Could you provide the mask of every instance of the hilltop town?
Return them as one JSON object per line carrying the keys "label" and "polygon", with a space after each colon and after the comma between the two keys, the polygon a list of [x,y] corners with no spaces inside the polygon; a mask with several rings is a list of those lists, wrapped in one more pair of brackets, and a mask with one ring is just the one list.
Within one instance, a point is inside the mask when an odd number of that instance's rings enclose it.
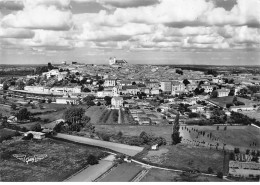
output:
{"label": "hilltop town", "polygon": [[[116,153],[115,159],[105,168],[101,167],[104,171],[88,180],[95,181],[119,181],[120,171],[128,169],[130,175],[126,177],[122,174],[121,181],[152,181],[156,178],[168,181],[232,181],[258,181],[260,174],[260,74],[258,69],[248,71],[226,70],[215,67],[183,67],[155,65],[134,65],[124,60],[110,57],[107,65],[84,64],[73,62],[64,62],[58,65],[51,64],[35,67],[26,71],[26,75],[11,77],[5,72],[0,79],[0,137],[3,147],[1,153],[2,161],[6,161],[5,166],[0,175],[2,180],[8,181],[11,177],[7,172],[15,169],[11,167],[15,162],[11,156],[21,152],[24,156],[27,151],[31,155],[36,151],[48,153],[39,164],[44,166],[44,161],[49,160],[46,169],[51,169],[54,174],[50,180],[57,181],[66,180],[70,175],[83,167],[87,159],[89,165],[93,164],[83,154],[92,150],[83,148],[74,143],[84,143],[92,146],[96,152],[92,157],[100,161],[97,165],[101,165],[108,152]],[[67,150],[67,156],[57,159],[61,165],[65,157],[72,163],[62,167],[65,175],[57,175],[54,168],[58,167],[54,161],[52,168],[48,166],[55,152],[61,152]],[[18,181],[44,181],[44,173],[40,172],[29,178],[25,178],[31,169],[14,178]],[[173,176],[170,172],[164,173],[156,167],[160,167],[175,170],[182,170]],[[137,166],[133,161],[138,161],[151,167]],[[69,174],[70,165],[78,161],[77,165]],[[68,141],[71,148],[64,148]],[[78,151],[76,156],[73,156],[73,150]],[[28,140],[33,142],[25,144]],[[44,147],[46,151],[39,149]]]}

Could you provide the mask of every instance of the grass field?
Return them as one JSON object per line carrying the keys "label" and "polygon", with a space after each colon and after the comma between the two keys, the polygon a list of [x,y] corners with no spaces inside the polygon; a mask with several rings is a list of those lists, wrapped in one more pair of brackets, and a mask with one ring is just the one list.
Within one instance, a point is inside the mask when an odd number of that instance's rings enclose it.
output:
{"label": "grass field", "polygon": [[95,124],[100,124],[100,117],[103,116],[105,115],[103,114],[105,114],[107,110],[106,107],[102,106],[91,106],[93,107],[89,107],[86,111],[85,115],[89,117],[90,117],[90,123],[94,124],[97,125]]}
{"label": "grass field", "polygon": [[126,136],[139,136],[141,132],[145,131],[146,133],[151,134],[155,136],[161,136],[165,138],[170,144],[171,140],[171,130],[172,126],[171,125],[163,126],[142,126],[136,125],[138,126],[122,125],[95,125],[95,129],[96,131],[105,132],[111,134],[116,134],[120,131]]}
{"label": "grass field", "polygon": [[15,131],[13,131],[8,129],[2,128],[4,129],[0,129],[0,143],[1,143],[3,139],[7,136],[11,136],[11,137],[15,136]]}
{"label": "grass field", "polygon": [[7,117],[11,116],[11,112],[12,110],[8,107],[1,105],[0,106],[0,112],[2,115],[3,116],[7,116]]}
{"label": "grass field", "polygon": [[226,107],[226,104],[231,103],[233,102],[233,98],[235,97],[232,96],[226,96],[228,97],[224,97],[212,98],[209,100],[217,104],[222,107]]}
{"label": "grass field", "polygon": [[[7,143],[0,145],[0,154],[1,158],[0,163],[0,175],[1,181],[25,182],[32,181],[39,181],[43,182],[47,181],[51,182],[55,181],[61,181],[68,177],[87,165],[87,157],[91,154],[98,156],[102,154],[103,152],[97,148],[78,145],[49,139],[45,139],[41,141],[27,141],[19,140],[11,141]],[[31,163],[27,164],[13,157],[12,154],[25,154],[31,156],[37,154],[47,154],[48,157],[40,161],[35,163]]]}
{"label": "grass field", "polygon": [[185,174],[182,173],[169,171],[157,169],[151,169],[148,173],[141,181],[142,182],[225,182],[225,180],[215,177],[201,175]]}
{"label": "grass field", "polygon": [[241,102],[245,103],[246,106],[251,106],[256,104],[258,103],[251,100],[245,98],[237,97],[237,100]]}
{"label": "grass field", "polygon": [[257,111],[243,111],[239,113],[246,115],[251,118],[254,118],[258,121],[260,121],[260,111],[259,110]]}
{"label": "grass field", "polygon": [[153,151],[148,152],[148,154],[142,157],[145,160],[155,163],[173,167],[177,169],[192,170],[198,170],[202,172],[207,172],[209,167],[211,167],[216,174],[219,171],[223,171],[223,164],[224,156],[223,152],[218,151],[214,150],[210,150],[206,148],[199,148],[184,144],[179,144],[177,145],[173,145],[160,147],[160,150],[164,150],[163,155],[162,152],[158,154],[153,153],[153,156],[149,153]]}
{"label": "grass field", "polygon": [[122,163],[101,180],[101,182],[128,182],[132,180],[142,169],[142,167],[138,165],[136,165],[132,163],[128,164],[129,163]]}
{"label": "grass field", "polygon": [[[199,140],[211,143],[216,143],[216,142],[220,143],[220,147],[224,142],[227,145],[226,148],[231,150],[235,147],[240,148],[241,151],[245,151],[247,149],[255,149],[259,150],[260,148],[260,134],[259,129],[256,128],[252,126],[227,126],[227,130],[225,132],[224,130],[224,126],[219,126],[219,130],[217,130],[217,126],[187,126],[191,131],[191,127],[192,128],[198,129],[200,131],[204,131],[206,132],[205,136],[200,135],[197,139],[198,134],[192,130],[190,134],[189,132],[181,129],[181,134],[184,138],[193,139]],[[207,136],[208,133],[212,133],[213,138],[218,138],[218,141],[213,141],[209,138]],[[256,146],[251,146],[249,145],[256,141]]]}

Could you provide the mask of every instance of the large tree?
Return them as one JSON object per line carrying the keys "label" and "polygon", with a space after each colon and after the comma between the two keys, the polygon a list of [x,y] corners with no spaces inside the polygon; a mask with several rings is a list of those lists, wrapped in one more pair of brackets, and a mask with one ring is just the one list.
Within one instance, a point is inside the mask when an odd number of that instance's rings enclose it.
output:
{"label": "large tree", "polygon": [[17,90],[24,90],[25,82],[24,84],[23,80],[19,79],[21,80],[19,80],[16,82]]}
{"label": "large tree", "polygon": [[71,124],[78,123],[82,123],[83,119],[83,118],[85,111],[83,108],[72,107],[68,109],[64,112],[64,115],[65,121]]}
{"label": "large tree", "polygon": [[87,96],[83,98],[83,101],[86,102],[87,105],[89,106],[93,106],[96,104],[92,101],[96,98],[94,96],[90,95],[91,96]]}
{"label": "large tree", "polygon": [[211,94],[211,98],[217,98],[218,97],[218,93],[215,89]]}
{"label": "large tree", "polygon": [[183,81],[183,85],[184,83],[186,87],[189,83],[190,85],[190,81],[186,79],[184,79]]}
{"label": "large tree", "polygon": [[180,130],[179,119],[179,112],[176,116],[175,121],[173,125],[172,132],[172,144],[175,145],[181,142],[182,138],[180,135],[179,128]]}
{"label": "large tree", "polygon": [[28,120],[30,117],[30,112],[26,109],[28,108],[23,108],[19,110],[16,114],[17,119],[20,121],[24,120]]}
{"label": "large tree", "polygon": [[110,105],[111,104],[111,100],[112,98],[108,96],[105,96],[104,99],[106,101],[106,105]]}

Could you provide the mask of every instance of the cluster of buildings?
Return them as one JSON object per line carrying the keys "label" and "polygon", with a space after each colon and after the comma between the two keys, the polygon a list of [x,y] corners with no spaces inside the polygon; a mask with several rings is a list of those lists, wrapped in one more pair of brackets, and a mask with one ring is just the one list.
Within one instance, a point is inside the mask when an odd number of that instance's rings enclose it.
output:
{"label": "cluster of buildings", "polygon": [[[54,102],[61,104],[70,103],[77,103],[81,99],[91,94],[100,99],[101,99],[107,96],[114,97],[112,105],[115,108],[123,107],[123,102],[120,97],[130,96],[135,97],[140,95],[144,95],[147,97],[151,97],[163,94],[179,97],[179,95],[186,94],[196,94],[196,97],[188,97],[181,101],[184,104],[189,104],[192,112],[201,112],[205,111],[205,106],[195,103],[199,100],[207,100],[213,91],[217,91],[217,97],[227,97],[233,89],[235,96],[239,91],[239,90],[247,86],[241,82],[245,82],[250,83],[245,79],[255,79],[251,83],[257,84],[257,77],[249,74],[242,74],[238,76],[232,74],[224,75],[219,75],[215,77],[212,75],[208,75],[201,71],[183,70],[179,68],[172,68],[168,66],[138,65],[130,65],[124,60],[119,60],[114,57],[109,59],[109,65],[91,65],[79,64],[75,62],[71,65],[64,64],[58,67],[60,69],[53,69],[40,75],[45,79],[46,83],[42,85],[38,84],[34,84],[30,86],[25,86],[23,90],[14,90],[19,92],[42,95],[46,95],[57,96]],[[68,79],[70,74],[76,74],[76,78],[81,81],[81,80],[86,79],[83,84],[71,83],[59,86],[47,86],[48,81],[54,80],[61,82]],[[27,76],[27,80],[31,78],[36,79],[40,77],[36,75],[34,76]],[[225,79],[232,79],[233,83],[225,83]],[[233,111],[237,111],[241,107],[231,107]],[[251,110],[251,107],[249,108],[244,107],[243,110]],[[86,87],[89,91],[82,91]],[[242,77],[244,81],[239,81]],[[100,79],[104,83],[100,84]]]}

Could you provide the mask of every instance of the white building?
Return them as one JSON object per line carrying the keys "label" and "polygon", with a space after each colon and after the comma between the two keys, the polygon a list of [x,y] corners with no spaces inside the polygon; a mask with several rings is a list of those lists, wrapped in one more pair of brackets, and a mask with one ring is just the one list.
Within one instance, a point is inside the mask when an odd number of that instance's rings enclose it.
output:
{"label": "white building", "polygon": [[183,83],[179,82],[173,82],[172,85],[172,95],[176,95],[177,94],[178,95],[184,92],[185,92],[185,85]]}
{"label": "white building", "polygon": [[228,96],[228,95],[230,91],[229,89],[217,89],[218,95],[218,97],[224,97]]}
{"label": "white building", "polygon": [[47,79],[53,76],[54,76],[58,77],[59,73],[59,70],[57,69],[53,69],[53,70],[43,73],[42,74],[42,75],[46,75]]}
{"label": "white building", "polygon": [[59,81],[63,80],[67,75],[69,73],[66,71],[62,72],[61,71],[58,75],[58,81]]}
{"label": "white building", "polygon": [[193,112],[193,113],[204,112],[204,106],[200,105],[194,105],[188,108]]}
{"label": "white building", "polygon": [[160,89],[164,92],[171,92],[172,90],[172,82],[170,81],[162,81],[164,82],[160,82]]}
{"label": "white building", "polygon": [[25,135],[27,138],[28,134],[32,134],[34,139],[41,139],[45,138],[45,134],[41,132],[27,131],[29,132],[24,133],[24,137]]}
{"label": "white building", "polygon": [[123,98],[121,97],[116,97],[118,96],[114,97],[111,99],[111,105],[115,108],[117,109],[123,106]]}
{"label": "white building", "polygon": [[104,83],[104,86],[107,87],[112,86],[116,86],[116,79],[106,79]]}
{"label": "white building", "polygon": [[56,103],[59,104],[70,104],[77,105],[79,101],[78,98],[70,98],[66,97],[62,97],[60,98],[56,98]]}
{"label": "white building", "polygon": [[106,96],[112,97],[114,94],[113,90],[105,90],[103,91],[98,91],[97,93],[97,97],[104,98]]}
{"label": "white building", "polygon": [[50,88],[42,86],[26,86],[25,85],[24,90],[29,92],[32,93],[36,93],[49,94],[50,92]]}
{"label": "white building", "polygon": [[257,109],[252,106],[231,106],[230,109],[230,111],[238,112],[241,111],[252,111]]}
{"label": "white building", "polygon": [[205,84],[201,85],[201,88],[205,89],[204,90],[204,92],[209,93],[211,93],[213,90],[213,86],[209,85],[203,85]]}
{"label": "white building", "polygon": [[153,95],[157,95],[161,93],[160,92],[159,89],[154,89],[154,87],[151,91],[152,96]]}
{"label": "white building", "polygon": [[136,86],[130,85],[132,86],[123,86],[121,90],[120,88],[120,93],[125,94],[137,95],[140,91],[137,86]]}
{"label": "white building", "polygon": [[69,94],[69,95],[73,93],[77,94],[80,93],[81,93],[81,88],[80,86],[76,86],[74,87],[54,87],[50,89],[50,92],[54,94],[61,95],[65,95]]}

